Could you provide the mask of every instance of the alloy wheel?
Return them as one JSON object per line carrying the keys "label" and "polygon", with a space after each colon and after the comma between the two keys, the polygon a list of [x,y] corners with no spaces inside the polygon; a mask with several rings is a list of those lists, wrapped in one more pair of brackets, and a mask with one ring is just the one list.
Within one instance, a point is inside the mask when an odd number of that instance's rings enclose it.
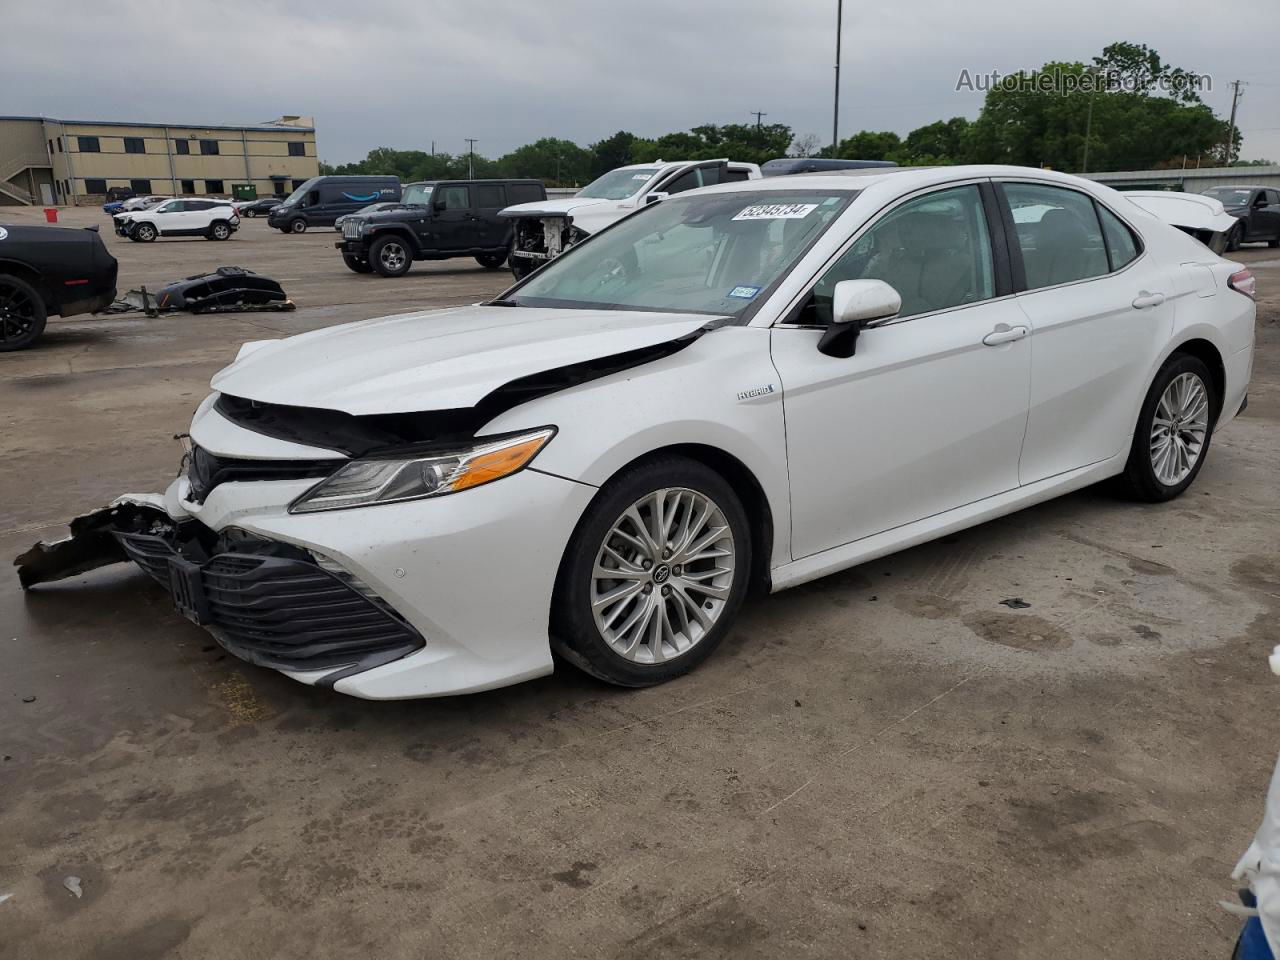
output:
{"label": "alloy wheel", "polygon": [[35,302],[23,289],[0,282],[0,342],[16,343],[30,336],[38,320],[39,310]]}
{"label": "alloy wheel", "polygon": [[398,271],[405,265],[407,256],[405,249],[397,243],[391,242],[383,245],[379,254],[379,260],[383,267],[389,271]]}
{"label": "alloy wheel", "polygon": [[1170,487],[1178,485],[1192,472],[1202,453],[1209,423],[1209,394],[1200,376],[1187,372],[1175,377],[1164,390],[1154,412],[1150,438],[1150,452],[1152,468],[1159,482]]}
{"label": "alloy wheel", "polygon": [[688,488],[663,488],[646,495],[626,509],[609,530],[596,556],[589,598],[596,627],[610,648],[621,657],[639,664],[658,664],[686,654],[712,630],[730,599],[737,557],[733,534],[723,510],[706,495]]}

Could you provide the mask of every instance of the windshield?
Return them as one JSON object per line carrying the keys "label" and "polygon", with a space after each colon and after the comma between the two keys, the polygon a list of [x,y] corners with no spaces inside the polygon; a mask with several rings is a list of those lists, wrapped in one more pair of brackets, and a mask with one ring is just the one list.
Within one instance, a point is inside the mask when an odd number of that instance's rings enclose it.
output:
{"label": "windshield", "polygon": [[517,305],[574,308],[612,308],[738,316],[785,273],[803,252],[847,206],[857,191],[797,191],[755,191],[682,196],[646,208],[550,262],[508,298]]}
{"label": "windshield", "polygon": [[401,202],[406,205],[428,205],[434,188],[434,184],[410,184],[404,188]]}
{"label": "windshield", "polygon": [[293,191],[283,202],[285,204],[297,204],[307,193],[312,187],[312,181],[309,180]]}
{"label": "windshield", "polygon": [[1243,206],[1247,204],[1251,193],[1249,188],[1215,188],[1204,192],[1205,194],[1219,200],[1226,206]]}
{"label": "windshield", "polygon": [[613,170],[597,179],[578,192],[578,197],[614,200],[626,199],[637,193],[640,188],[658,172],[659,167],[625,168]]}

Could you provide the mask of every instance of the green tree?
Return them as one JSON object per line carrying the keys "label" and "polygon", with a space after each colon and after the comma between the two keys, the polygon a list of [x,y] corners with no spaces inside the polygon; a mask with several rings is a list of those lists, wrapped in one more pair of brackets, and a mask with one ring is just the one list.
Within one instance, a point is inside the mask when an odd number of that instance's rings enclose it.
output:
{"label": "green tree", "polygon": [[899,149],[887,157],[903,165],[947,165],[963,162],[964,142],[970,123],[966,117],[954,117],[946,121],[939,121],[917,128],[909,133]]}
{"label": "green tree", "polygon": [[628,165],[635,162],[633,151],[633,145],[637,139],[634,135],[626,131],[619,132],[590,146],[592,156],[589,173],[592,179],[620,166]]}
{"label": "green tree", "polygon": [[1190,73],[1163,63],[1155,52],[1140,44],[1111,44],[1091,67],[1080,63],[1047,63],[1037,71],[1021,73],[988,91],[979,118],[965,131],[962,154],[965,161],[1009,163],[1076,171],[1083,169],[1088,134],[1088,170],[1142,169],[1179,164],[1184,156],[1218,152],[1226,139],[1226,126],[1201,102]]}
{"label": "green tree", "polygon": [[[864,130],[840,141],[836,156],[840,158],[880,161],[893,159],[893,155],[901,149],[902,143],[899,135],[891,131],[883,131],[877,132]],[[830,152],[828,147],[826,154]]]}
{"label": "green tree", "polygon": [[582,183],[590,177],[593,153],[570,141],[546,137],[521,147],[503,156],[496,162],[503,176],[535,178],[557,185]]}

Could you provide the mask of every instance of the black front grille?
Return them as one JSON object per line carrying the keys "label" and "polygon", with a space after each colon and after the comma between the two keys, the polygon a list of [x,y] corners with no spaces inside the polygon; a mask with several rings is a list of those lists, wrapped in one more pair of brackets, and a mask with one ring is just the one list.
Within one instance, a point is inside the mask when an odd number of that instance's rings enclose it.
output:
{"label": "black front grille", "polygon": [[330,476],[345,460],[264,460],[223,457],[211,453],[195,444],[190,455],[187,473],[193,503],[202,503],[215,487],[226,482],[322,478]]}
{"label": "black front grille", "polygon": [[[391,612],[297,552],[298,556],[265,555],[240,552],[222,552],[200,565],[200,583],[211,629],[227,650],[251,662],[282,669],[317,670],[372,666],[396,659],[424,646],[424,640],[414,629]],[[179,553],[168,539],[151,535],[117,534],[126,553],[166,589],[170,590],[169,561]],[[279,545],[262,540],[264,552],[276,552]]]}

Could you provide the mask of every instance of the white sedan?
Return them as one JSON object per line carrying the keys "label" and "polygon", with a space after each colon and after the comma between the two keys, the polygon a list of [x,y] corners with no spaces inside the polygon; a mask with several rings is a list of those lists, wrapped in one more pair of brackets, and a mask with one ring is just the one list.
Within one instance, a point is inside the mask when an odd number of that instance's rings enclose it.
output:
{"label": "white sedan", "polygon": [[691,670],[723,641],[749,588],[780,590],[1112,477],[1140,501],[1168,501],[1195,481],[1215,431],[1243,409],[1252,364],[1255,312],[1253,276],[1103,185],[1051,172],[1013,167],[957,167],[747,181],[692,191],[640,210],[566,253],[487,304],[394,316],[245,345],[194,415],[186,468],[163,495],[128,496],[73,523],[73,537],[20,557],[26,587],[129,557],[170,592],[180,612],[207,627],[230,652],[303,681],[364,698],[405,698],[484,690],[550,673],[558,657],[612,683],[642,687]]}

